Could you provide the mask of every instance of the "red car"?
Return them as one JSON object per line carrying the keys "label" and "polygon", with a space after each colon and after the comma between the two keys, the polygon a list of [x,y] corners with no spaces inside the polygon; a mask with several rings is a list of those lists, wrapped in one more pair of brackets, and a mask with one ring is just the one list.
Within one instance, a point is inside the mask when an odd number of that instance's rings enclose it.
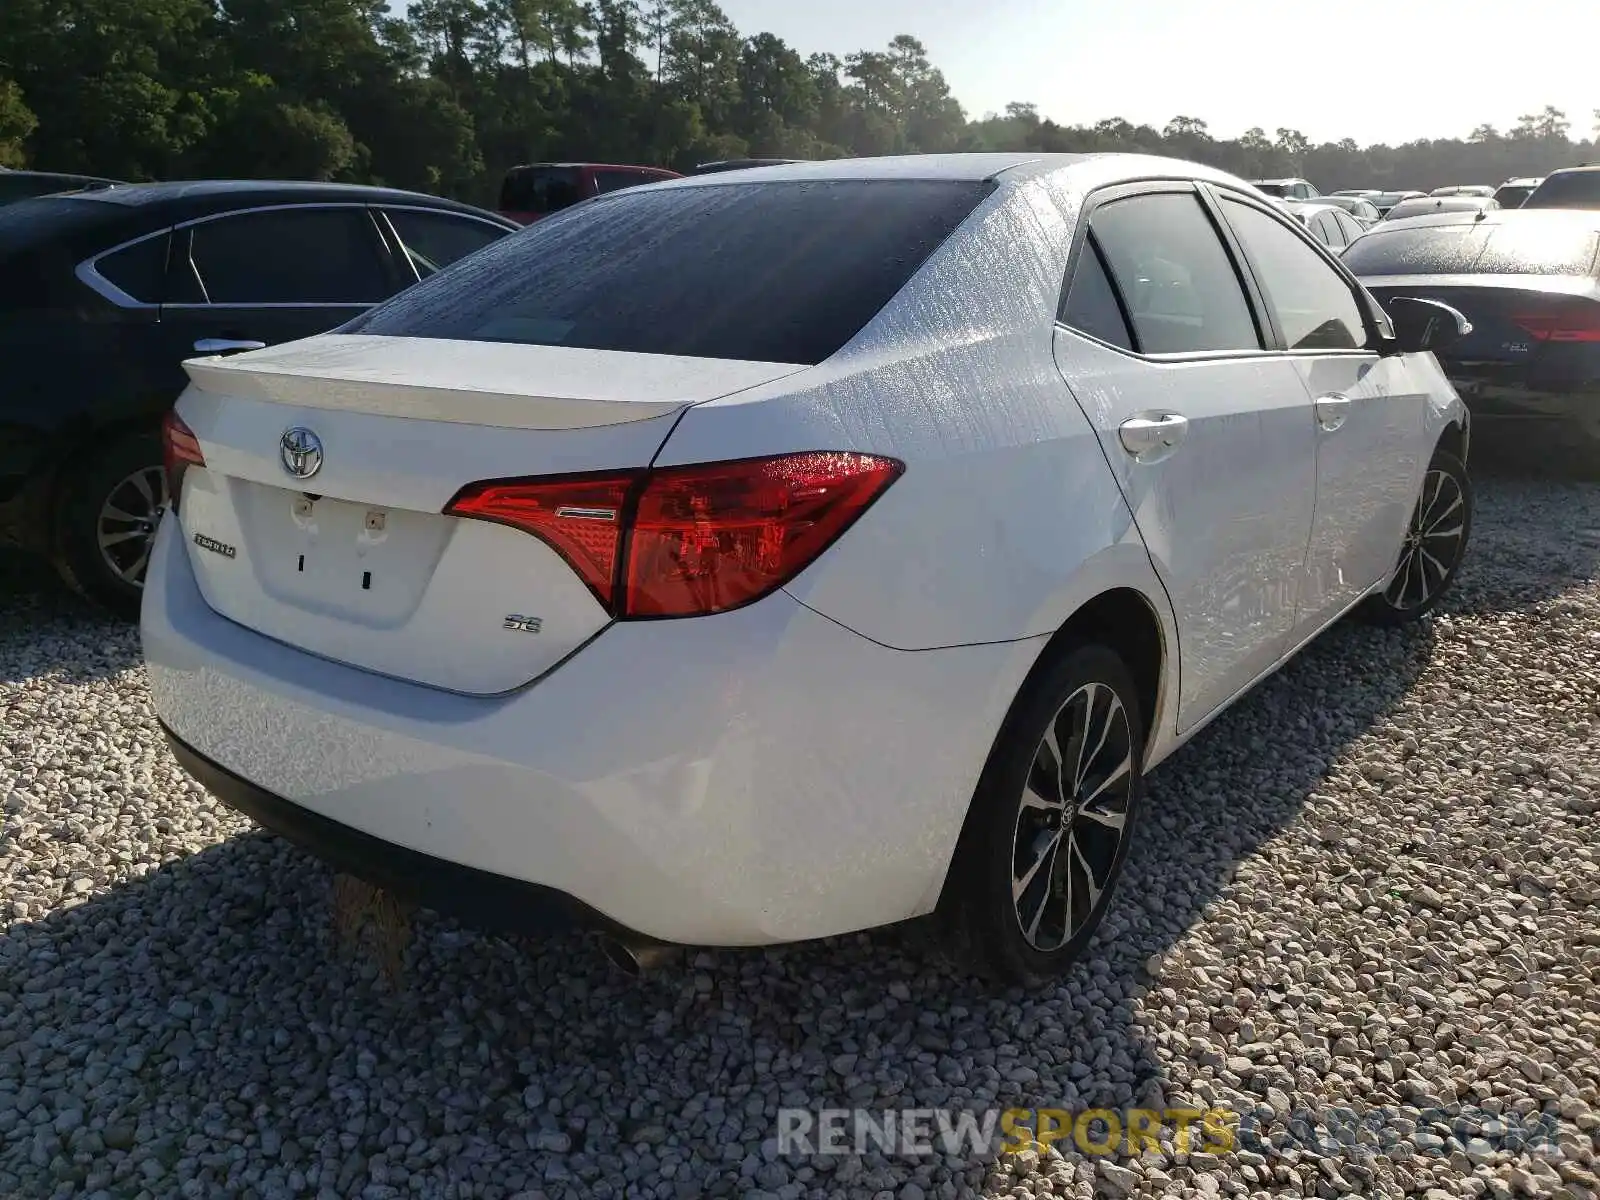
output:
{"label": "red car", "polygon": [[498,211],[502,216],[524,225],[597,195],[634,186],[680,177],[677,172],[653,167],[592,163],[543,163],[517,166],[509,170],[503,180]]}

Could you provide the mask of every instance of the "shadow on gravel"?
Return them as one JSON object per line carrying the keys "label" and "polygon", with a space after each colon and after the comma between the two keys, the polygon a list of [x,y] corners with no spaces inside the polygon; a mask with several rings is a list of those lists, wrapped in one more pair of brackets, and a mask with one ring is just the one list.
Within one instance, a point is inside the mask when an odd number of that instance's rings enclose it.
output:
{"label": "shadow on gravel", "polygon": [[[1332,631],[1155,773],[1139,846],[1097,947],[1061,987],[1034,993],[991,991],[925,959],[917,927],[768,952],[715,952],[634,983],[619,976],[583,938],[518,943],[475,934],[422,915],[401,987],[386,987],[372,958],[341,958],[329,936],[327,873],[274,837],[243,835],[0,936],[0,1079],[22,1080],[23,1096],[0,1090],[0,1188],[55,1176],[93,1189],[143,1185],[162,1196],[207,1160],[226,1165],[234,1128],[278,1146],[266,1158],[252,1150],[262,1195],[320,1163],[317,1185],[357,1195],[376,1160],[392,1184],[463,1155],[463,1180],[482,1168],[510,1194],[524,1186],[587,1195],[603,1161],[670,1137],[702,1156],[680,1168],[687,1195],[744,1195],[771,1165],[722,1148],[775,1135],[766,1095],[793,1107],[1071,1107],[1156,1102],[1171,1085],[1134,1020],[1134,1002],[1151,983],[1142,964],[1170,948],[1226,888],[1240,861],[1290,823],[1341,750],[1395,707],[1430,656],[1431,631],[1382,632],[1351,626]],[[899,1187],[914,1161],[831,1163],[806,1185],[841,1194]],[[76,1092],[82,1126],[54,1133],[51,1086]],[[44,1133],[16,1138],[17,1112],[42,1104]],[[391,1132],[397,1121],[435,1153],[415,1156]],[[976,1159],[963,1189],[981,1188],[986,1168]],[[809,1170],[804,1159],[784,1159],[782,1172]],[[692,1096],[722,1097],[710,1111]]]}
{"label": "shadow on gravel", "polygon": [[67,588],[47,562],[13,551],[0,549],[0,682],[17,682],[51,673],[66,681],[82,681],[112,675],[136,665],[140,660],[137,630],[131,623],[114,618]]}

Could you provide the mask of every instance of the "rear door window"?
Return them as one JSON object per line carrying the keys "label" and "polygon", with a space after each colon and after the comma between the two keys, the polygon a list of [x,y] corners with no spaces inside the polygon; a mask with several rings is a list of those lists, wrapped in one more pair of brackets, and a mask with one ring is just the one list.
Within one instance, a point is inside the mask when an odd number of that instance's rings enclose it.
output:
{"label": "rear door window", "polygon": [[1140,352],[1151,354],[1260,349],[1262,342],[1236,270],[1216,230],[1198,198],[1193,193],[1160,193],[1123,198],[1101,205],[1091,214],[1090,227],[1127,307]]}
{"label": "rear door window", "polygon": [[512,169],[503,180],[500,208],[502,212],[517,212],[545,215],[570,207],[585,199],[582,174],[576,167],[526,167]]}
{"label": "rear door window", "polygon": [[901,289],[926,259],[991,191],[991,184],[969,181],[875,180],[726,184],[624,193],[585,204],[504,239],[455,270],[426,280],[346,327],[349,332],[580,347],[604,350],[804,364],[820,363],[843,346]]}
{"label": "rear door window", "polygon": [[386,209],[385,213],[417,270],[419,278],[424,278],[466,256],[504,237],[509,231],[479,219],[447,213],[404,209]]}
{"label": "rear door window", "polygon": [[98,259],[94,269],[101,277],[135,301],[147,304],[160,304],[163,298],[169,236],[163,233],[139,241]]}
{"label": "rear door window", "polygon": [[210,304],[371,304],[392,292],[380,238],[365,207],[323,208],[308,207],[237,214],[193,225],[192,258]]}

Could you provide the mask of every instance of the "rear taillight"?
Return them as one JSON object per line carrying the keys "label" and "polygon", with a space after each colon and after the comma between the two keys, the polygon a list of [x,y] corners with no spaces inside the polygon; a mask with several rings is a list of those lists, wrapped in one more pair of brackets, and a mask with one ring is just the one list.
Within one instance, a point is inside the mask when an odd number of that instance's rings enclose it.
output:
{"label": "rear taillight", "polygon": [[162,422],[163,463],[168,487],[169,507],[176,509],[180,495],[183,475],[189,465],[204,466],[205,460],[196,436],[174,410],[169,410],[165,415]]}
{"label": "rear taillight", "polygon": [[892,459],[848,452],[810,452],[766,458],[660,469],[635,474],[489,482],[469,486],[445,509],[448,514],[504,523],[538,536],[564,557],[606,607],[618,618],[684,617],[725,611],[759,599],[787,583],[837,539],[902,472],[902,464]]}
{"label": "rear taillight", "polygon": [[846,529],[903,470],[897,461],[860,454],[824,452],[652,471],[631,518],[625,572],[627,617],[681,616],[725,611],[764,596],[792,579]]}
{"label": "rear taillight", "polygon": [[493,521],[535,534],[565,558],[606,608],[611,609],[621,542],[624,504],[637,475],[564,476],[542,481],[489,482],[467,486],[445,509],[447,514]]}
{"label": "rear taillight", "polygon": [[1549,343],[1600,342],[1600,304],[1586,302],[1546,312],[1517,315],[1510,318],[1518,327],[1524,330],[1536,341]]}

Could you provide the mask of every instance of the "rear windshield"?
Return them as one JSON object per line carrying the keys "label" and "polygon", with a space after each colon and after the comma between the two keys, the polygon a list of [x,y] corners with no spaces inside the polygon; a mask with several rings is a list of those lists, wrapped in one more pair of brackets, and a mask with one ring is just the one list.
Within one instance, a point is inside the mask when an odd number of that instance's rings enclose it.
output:
{"label": "rear windshield", "polygon": [[1268,195],[1280,198],[1287,198],[1289,194],[1289,186],[1281,183],[1258,183],[1253,185],[1260,191]]}
{"label": "rear windshield", "polygon": [[1535,224],[1455,225],[1372,231],[1360,238],[1343,254],[1343,261],[1357,276],[1464,274],[1529,274],[1583,276],[1593,272],[1600,238],[1593,230],[1541,222]]}
{"label": "rear windshield", "polygon": [[1553,174],[1546,178],[1528,198],[1522,207],[1529,208],[1545,207],[1595,209],[1600,210],[1600,169]]}
{"label": "rear windshield", "polygon": [[580,172],[572,167],[518,167],[509,171],[503,181],[499,207],[502,212],[549,214],[574,205],[583,199]]}
{"label": "rear windshield", "polygon": [[617,351],[804,364],[820,363],[841,348],[894,296],[934,250],[990,191],[991,184],[967,181],[859,180],[855,181],[734,183],[617,194],[531,226],[432,277],[342,328],[341,332],[566,346]]}
{"label": "rear windshield", "polygon": [[1521,206],[1534,189],[1530,186],[1522,185],[1504,185],[1494,193],[1494,199],[1504,208],[1516,208]]}

